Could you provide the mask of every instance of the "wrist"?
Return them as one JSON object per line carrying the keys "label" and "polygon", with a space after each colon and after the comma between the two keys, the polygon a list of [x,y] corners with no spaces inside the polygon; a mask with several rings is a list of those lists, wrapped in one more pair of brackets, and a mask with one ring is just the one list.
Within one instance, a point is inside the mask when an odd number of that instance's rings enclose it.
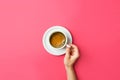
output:
{"label": "wrist", "polygon": [[73,65],[65,65],[65,68],[66,70],[73,69]]}

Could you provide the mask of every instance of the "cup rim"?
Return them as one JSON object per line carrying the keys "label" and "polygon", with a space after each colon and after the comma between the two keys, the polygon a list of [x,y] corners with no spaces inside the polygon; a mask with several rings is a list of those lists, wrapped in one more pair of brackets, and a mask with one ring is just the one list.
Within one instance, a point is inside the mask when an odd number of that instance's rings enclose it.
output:
{"label": "cup rim", "polygon": [[[63,49],[66,45],[68,41],[68,39],[64,31],[55,31],[51,33],[49,37],[49,43],[52,48],[57,49]],[[50,42],[50,39],[53,33],[54,34],[55,33],[58,32],[62,33],[65,37],[65,42],[63,46],[57,48],[52,46]]]}

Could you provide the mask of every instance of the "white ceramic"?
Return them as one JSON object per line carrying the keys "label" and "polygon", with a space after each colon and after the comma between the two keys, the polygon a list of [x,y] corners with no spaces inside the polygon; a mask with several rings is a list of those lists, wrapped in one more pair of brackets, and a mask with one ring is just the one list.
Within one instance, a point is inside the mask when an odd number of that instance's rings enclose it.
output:
{"label": "white ceramic", "polygon": [[70,33],[65,27],[61,26],[54,26],[52,27],[51,27],[47,30],[46,31],[43,36],[43,45],[46,51],[51,54],[53,55],[60,56],[58,55],[63,55],[65,53],[65,49],[66,47],[60,49],[54,48],[52,47],[49,41],[49,38],[53,32],[59,31],[64,33],[66,35],[67,39],[67,44],[72,43],[72,37]]}
{"label": "white ceramic", "polygon": [[67,44],[67,41],[68,39],[65,32],[62,30],[58,30],[60,31],[52,31],[54,32],[50,33],[49,40],[49,45],[50,43],[50,39],[51,35],[57,32],[61,32],[65,37],[65,41],[64,45],[58,48],[56,48],[51,45],[51,47],[55,48],[56,49],[60,49],[64,48]]}

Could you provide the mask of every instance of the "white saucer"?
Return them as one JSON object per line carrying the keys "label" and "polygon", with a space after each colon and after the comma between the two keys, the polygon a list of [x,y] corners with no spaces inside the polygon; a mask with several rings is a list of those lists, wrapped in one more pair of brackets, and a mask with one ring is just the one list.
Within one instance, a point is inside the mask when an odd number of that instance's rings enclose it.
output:
{"label": "white saucer", "polygon": [[43,38],[43,45],[47,52],[53,55],[56,55],[57,56],[65,54],[65,48],[61,49],[56,49],[52,47],[49,43],[49,39],[50,33],[54,32],[55,31],[64,31],[68,39],[68,43],[66,44],[72,43],[72,37],[69,31],[65,28],[61,26],[54,26],[50,28],[44,33]]}

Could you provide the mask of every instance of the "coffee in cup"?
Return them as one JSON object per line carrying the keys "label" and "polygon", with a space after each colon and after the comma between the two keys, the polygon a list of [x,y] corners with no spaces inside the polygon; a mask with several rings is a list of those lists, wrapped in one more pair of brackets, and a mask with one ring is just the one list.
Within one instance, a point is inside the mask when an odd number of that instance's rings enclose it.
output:
{"label": "coffee in cup", "polygon": [[62,32],[57,31],[57,32],[52,33],[49,40],[52,47],[56,48],[60,48],[60,49],[64,47],[65,47],[65,46],[67,43],[67,39],[66,35]]}

